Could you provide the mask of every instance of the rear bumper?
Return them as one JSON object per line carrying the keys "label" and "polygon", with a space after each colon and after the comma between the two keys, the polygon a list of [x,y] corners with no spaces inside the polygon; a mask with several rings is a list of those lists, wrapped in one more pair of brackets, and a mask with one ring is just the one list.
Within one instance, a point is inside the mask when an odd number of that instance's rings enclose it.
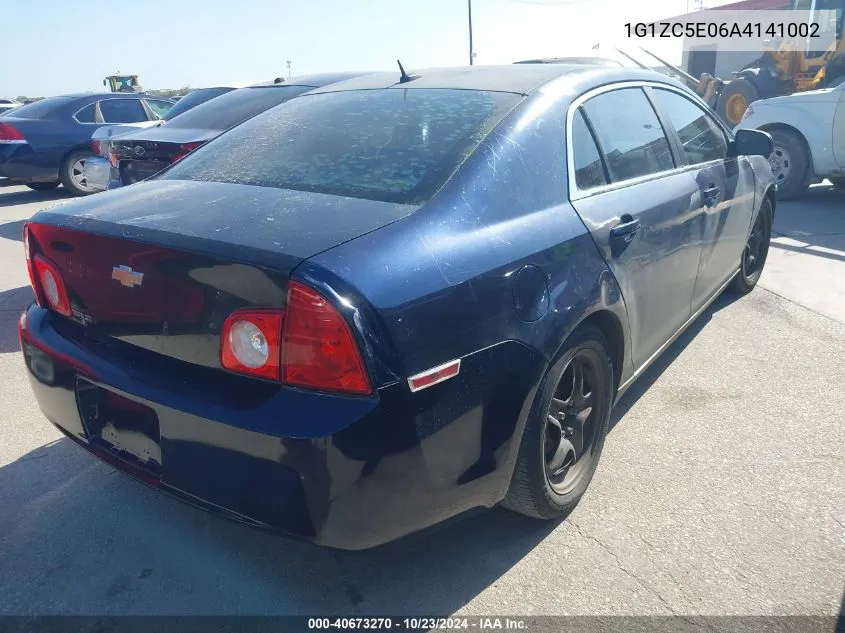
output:
{"label": "rear bumper", "polygon": [[102,157],[96,156],[85,160],[83,172],[89,186],[98,191],[104,191],[108,189],[109,185],[111,170],[111,166],[110,161]]}
{"label": "rear bumper", "polygon": [[29,143],[19,143],[7,144],[0,144],[0,177],[6,177],[12,180],[24,182],[56,182],[59,178],[59,171],[58,166],[49,166],[42,163],[41,157],[35,153]]}
{"label": "rear bumper", "polygon": [[[310,539],[322,545],[346,549],[363,549],[390,541],[476,507],[496,505],[503,497],[509,484],[521,432],[544,365],[541,357],[520,343],[507,342],[463,358],[459,377],[413,395],[403,382],[383,388],[374,399],[327,396],[253,381],[159,356],[154,367],[125,342],[96,343],[86,338],[82,327],[33,305],[21,316],[20,334],[32,389],[44,415],[74,441],[107,462],[150,485],[190,503],[249,524]],[[78,405],[75,384],[82,378],[153,409],[159,421],[161,468],[155,476],[102,450],[89,433]],[[286,433],[286,429],[313,427],[313,435]]]}

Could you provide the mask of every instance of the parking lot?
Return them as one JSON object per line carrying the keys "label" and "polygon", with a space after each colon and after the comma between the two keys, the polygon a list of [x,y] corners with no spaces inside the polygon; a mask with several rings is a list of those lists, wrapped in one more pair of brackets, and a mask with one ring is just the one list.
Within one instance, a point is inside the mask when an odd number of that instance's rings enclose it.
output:
{"label": "parking lot", "polygon": [[505,614],[572,614],[837,615],[843,608],[845,554],[845,196],[822,184],[812,188],[806,199],[778,206],[773,243],[761,286],[745,298],[721,297],[630,390],[615,411],[602,460],[589,492],[572,515],[560,524],[538,523],[496,508],[371,551],[352,553],[333,551],[252,530],[190,508],[143,487],[100,463],[64,438],[42,417],[31,395],[14,328],[20,311],[31,300],[21,242],[22,222],[37,210],[67,200],[61,189],[47,194],[0,182],[0,395],[0,612],[4,614]]}

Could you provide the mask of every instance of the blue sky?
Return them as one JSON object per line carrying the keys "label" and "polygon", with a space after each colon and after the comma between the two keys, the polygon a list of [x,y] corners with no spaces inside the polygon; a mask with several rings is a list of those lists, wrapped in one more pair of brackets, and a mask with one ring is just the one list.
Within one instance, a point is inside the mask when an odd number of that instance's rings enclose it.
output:
{"label": "blue sky", "polygon": [[[3,57],[0,63],[0,96],[36,96],[102,89],[102,78],[117,71],[138,74],[144,88],[201,87],[217,83],[261,81],[287,73],[285,61],[291,59],[293,74],[347,70],[382,70],[395,68],[395,59],[400,58],[407,69],[467,64],[467,0],[170,0],[159,3],[90,0],[81,3],[64,0],[20,0],[3,7],[3,31]],[[477,64],[510,63],[518,59],[578,53],[622,33],[625,21],[649,21],[686,12],[687,0],[473,0],[474,45]]]}

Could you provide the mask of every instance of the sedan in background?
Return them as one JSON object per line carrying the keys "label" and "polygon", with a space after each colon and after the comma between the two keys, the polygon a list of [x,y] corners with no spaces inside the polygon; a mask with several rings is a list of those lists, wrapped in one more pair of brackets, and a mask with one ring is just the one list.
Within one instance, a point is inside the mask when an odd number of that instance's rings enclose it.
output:
{"label": "sedan in background", "polygon": [[47,98],[21,107],[3,117],[0,123],[0,176],[24,183],[32,189],[40,191],[54,189],[60,184],[74,196],[92,193],[84,174],[84,164],[93,154],[90,143],[94,130],[105,123],[129,123],[160,120],[173,104],[169,100],[151,97],[142,94],[88,93]]}
{"label": "sedan in background", "polygon": [[11,99],[4,99],[0,98],[0,117],[6,114],[10,111],[15,109],[21,106],[22,104],[15,100]]}
{"label": "sedan in background", "polygon": [[177,116],[197,106],[236,89],[234,86],[219,86],[194,90],[169,108],[159,120],[103,126],[97,129],[91,137],[91,148],[94,155],[84,162],[83,175],[90,193],[107,190],[111,176],[111,139],[116,136],[163,124]]}
{"label": "sedan in background", "polygon": [[[198,106],[161,126],[112,138],[110,147],[112,168],[109,189],[131,184],[150,177],[225,131],[262,112],[313,89],[359,76],[363,73],[332,73],[298,77],[280,83],[270,82],[233,91]],[[189,95],[174,107],[178,107],[188,99]]]}
{"label": "sedan in background", "polygon": [[504,506],[534,518],[557,519],[570,513],[586,490],[600,458],[614,402],[726,287],[743,294],[755,288],[766,259],[775,207],[770,135],[745,129],[733,136],[697,96],[678,82],[650,71],[584,65],[520,64],[374,74],[318,89],[249,119],[146,182],[39,212],[24,228],[27,262],[37,299],[18,320],[30,385],[44,416],[81,447],[158,490],[247,524],[294,534],[333,547],[357,549],[374,546],[477,507]]}

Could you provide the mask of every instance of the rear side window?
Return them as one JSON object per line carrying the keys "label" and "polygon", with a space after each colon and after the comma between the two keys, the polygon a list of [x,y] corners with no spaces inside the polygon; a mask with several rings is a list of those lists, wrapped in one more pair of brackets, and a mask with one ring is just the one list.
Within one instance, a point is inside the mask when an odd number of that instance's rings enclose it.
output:
{"label": "rear side window", "polygon": [[104,122],[109,123],[133,123],[147,120],[147,116],[139,99],[108,99],[100,102],[100,110]]}
{"label": "rear side window", "polygon": [[94,104],[90,104],[77,112],[76,112],[74,116],[79,123],[95,123],[95,108]]}
{"label": "rear side window", "polygon": [[593,136],[584,118],[581,109],[576,111],[573,121],[572,134],[573,159],[575,170],[575,178],[578,189],[585,190],[607,184],[607,180],[601,158]]}
{"label": "rear side window", "polygon": [[246,88],[233,91],[209,101],[196,107],[168,123],[168,127],[192,128],[218,130],[226,130],[266,110],[312,89],[311,87],[297,86],[274,86],[258,88]]}
{"label": "rear side window", "polygon": [[13,115],[18,118],[35,119],[44,119],[52,117],[62,107],[70,102],[72,98],[66,97],[51,97],[17,108]]}
{"label": "rear side window", "polygon": [[586,101],[583,107],[598,137],[598,141],[603,151],[612,182],[617,182],[641,177],[672,169],[674,165],[669,144],[655,112],[641,88],[625,88],[601,94]]}
{"label": "rear side window", "polygon": [[161,177],[168,179],[210,180],[324,193],[411,204],[422,203],[439,189],[474,148],[523,96],[510,93],[441,89],[383,89],[337,92],[303,96],[264,113],[222,135],[182,160]]}
{"label": "rear side window", "polygon": [[724,159],[727,155],[728,146],[726,137],[717,123],[700,107],[688,99],[676,93],[661,89],[653,89],[652,93],[679,136],[683,153],[688,164],[695,164]]}

